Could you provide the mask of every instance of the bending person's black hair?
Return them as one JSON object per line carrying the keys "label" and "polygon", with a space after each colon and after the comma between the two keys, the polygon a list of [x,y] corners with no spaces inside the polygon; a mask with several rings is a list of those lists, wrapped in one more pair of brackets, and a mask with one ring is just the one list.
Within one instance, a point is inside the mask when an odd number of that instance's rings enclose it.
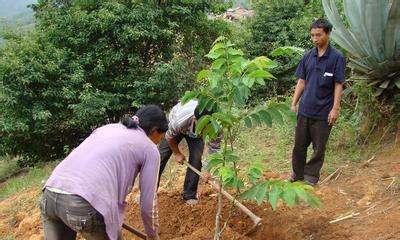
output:
{"label": "bending person's black hair", "polygon": [[138,110],[133,117],[129,115],[124,115],[121,121],[122,124],[131,129],[136,129],[139,127],[143,129],[148,136],[151,130],[155,129],[160,133],[165,133],[168,129],[168,122],[165,114],[163,110],[159,107],[155,105],[146,105]]}

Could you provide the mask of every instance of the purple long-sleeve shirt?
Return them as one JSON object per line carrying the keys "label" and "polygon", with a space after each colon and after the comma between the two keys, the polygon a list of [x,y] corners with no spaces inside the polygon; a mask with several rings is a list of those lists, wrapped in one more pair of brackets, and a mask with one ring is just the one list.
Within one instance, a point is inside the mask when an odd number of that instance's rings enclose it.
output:
{"label": "purple long-sleeve shirt", "polygon": [[116,240],[123,221],[123,212],[126,205],[125,198],[130,191],[136,177],[140,171],[140,192],[141,214],[146,233],[150,237],[157,235],[158,227],[157,194],[156,193],[160,160],[159,153],[157,147],[146,135],[142,129],[128,129],[123,125],[119,123],[106,125],[97,129],[83,142],[66,157],[55,169],[44,187],[51,187],[81,196],[86,200],[99,212],[103,215],[107,233],[111,240]]}

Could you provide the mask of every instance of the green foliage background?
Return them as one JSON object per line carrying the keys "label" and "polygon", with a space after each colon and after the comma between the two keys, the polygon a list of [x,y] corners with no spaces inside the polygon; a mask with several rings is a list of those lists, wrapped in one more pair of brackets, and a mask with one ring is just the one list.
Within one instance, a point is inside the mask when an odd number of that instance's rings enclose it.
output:
{"label": "green foliage background", "polygon": [[[261,56],[262,55],[272,58],[271,54],[275,48],[285,46],[294,46],[307,50],[313,47],[312,43],[309,36],[309,27],[314,19],[325,17],[321,1],[317,0],[304,1],[280,0],[255,0],[251,2],[254,13],[254,17],[248,19],[241,23],[236,36],[236,41],[239,47],[244,50],[249,57]],[[277,79],[268,82],[264,87],[259,87],[255,94],[253,95],[253,99],[267,99],[274,96],[279,95],[291,94],[294,86],[297,80],[294,76],[294,72],[302,55],[292,55],[275,59],[279,64],[272,72]]]}
{"label": "green foliage background", "polygon": [[[272,98],[291,95],[296,81],[293,74],[301,55],[297,54],[282,56],[270,55],[275,48],[285,46],[294,46],[307,50],[313,46],[309,38],[309,26],[313,19],[325,16],[320,0],[297,1],[285,0],[224,1],[218,0],[181,0],[159,1],[129,0],[40,0],[33,7],[35,21],[23,30],[14,24],[6,25],[0,21],[0,37],[6,40],[0,44],[0,155],[20,156],[20,164],[25,165],[61,158],[90,133],[94,127],[110,122],[118,121],[122,114],[135,111],[141,105],[151,103],[159,104],[167,111],[182,95],[186,90],[199,88],[199,84],[194,81],[196,72],[207,67],[210,63],[204,58],[217,36],[224,35],[244,51],[244,56],[250,59],[264,55],[278,63],[270,72],[276,77],[255,88],[247,104],[256,105]],[[354,121],[354,128],[368,135],[372,126],[377,125],[382,118],[378,109],[382,105],[362,86],[355,85],[350,93],[345,94],[344,108],[348,108],[348,114]],[[239,22],[231,23],[208,17],[222,13],[230,3],[250,6],[254,11],[254,17]],[[400,100],[395,96],[394,104],[389,110],[394,126],[399,118]],[[342,0],[335,0],[342,13]],[[347,86],[354,85],[350,81]]]}
{"label": "green foliage background", "polygon": [[152,103],[158,104],[167,109],[180,97],[183,91],[191,86],[193,73],[202,65],[201,59],[217,36],[226,31],[226,24],[220,21],[207,18],[206,12],[217,10],[222,6],[216,1],[169,1],[160,3],[144,1],[57,1],[41,0],[33,8],[35,13],[36,25],[34,30],[25,36],[7,34],[7,43],[0,52],[1,105],[0,120],[1,152],[21,156],[23,165],[60,158],[73,147],[96,126],[108,122],[118,121],[122,114],[133,111],[140,105]]}

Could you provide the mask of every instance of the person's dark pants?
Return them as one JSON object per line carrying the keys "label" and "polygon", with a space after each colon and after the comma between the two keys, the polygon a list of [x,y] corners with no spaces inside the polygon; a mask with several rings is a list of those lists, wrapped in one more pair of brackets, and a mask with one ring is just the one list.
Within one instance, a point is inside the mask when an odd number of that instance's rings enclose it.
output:
{"label": "person's dark pants", "polygon": [[[189,151],[189,158],[188,162],[195,168],[200,171],[202,167],[202,158],[204,146],[204,142],[202,138],[196,138],[190,137],[186,135],[180,135],[174,138],[178,144],[184,137],[187,143]],[[188,168],[187,169],[183,189],[182,195],[184,200],[197,199],[197,191],[199,179],[199,176],[194,172]],[[161,159],[160,166],[159,177],[159,181],[167,163],[172,155],[172,151],[165,137],[159,144],[159,150]]]}
{"label": "person's dark pants", "polygon": [[[299,115],[298,117],[295,135],[295,140],[292,158],[292,166],[293,172],[292,179],[296,181],[299,180],[304,180],[315,185],[318,181],[320,176],[320,171],[323,165],[326,147],[327,142],[330,134],[331,128],[326,120],[319,120],[313,119]],[[313,146],[314,153],[310,160],[306,163],[307,155],[307,150],[311,142]]]}
{"label": "person's dark pants", "polygon": [[[75,240],[76,238],[77,232],[80,232],[85,239],[90,240],[107,240],[109,239],[107,234],[103,216],[96,210],[83,198],[77,195],[56,193],[45,189],[40,200],[39,206],[41,211],[41,215],[44,227],[44,232],[45,240]],[[119,239],[123,239],[120,236]]]}

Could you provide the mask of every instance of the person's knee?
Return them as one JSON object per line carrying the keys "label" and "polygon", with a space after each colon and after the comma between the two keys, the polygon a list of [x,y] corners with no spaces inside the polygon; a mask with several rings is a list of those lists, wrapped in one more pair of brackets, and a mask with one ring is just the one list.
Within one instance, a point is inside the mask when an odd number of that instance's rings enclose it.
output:
{"label": "person's knee", "polygon": [[293,154],[298,154],[303,155],[307,154],[307,149],[309,149],[305,146],[301,146],[295,145],[293,149]]}
{"label": "person's knee", "polygon": [[194,154],[190,153],[189,158],[189,163],[194,166],[199,167],[203,166],[202,165],[202,154]]}
{"label": "person's knee", "polygon": [[326,151],[325,147],[319,146],[315,148],[314,151],[314,156],[319,158],[323,158],[325,154],[325,149]]}

